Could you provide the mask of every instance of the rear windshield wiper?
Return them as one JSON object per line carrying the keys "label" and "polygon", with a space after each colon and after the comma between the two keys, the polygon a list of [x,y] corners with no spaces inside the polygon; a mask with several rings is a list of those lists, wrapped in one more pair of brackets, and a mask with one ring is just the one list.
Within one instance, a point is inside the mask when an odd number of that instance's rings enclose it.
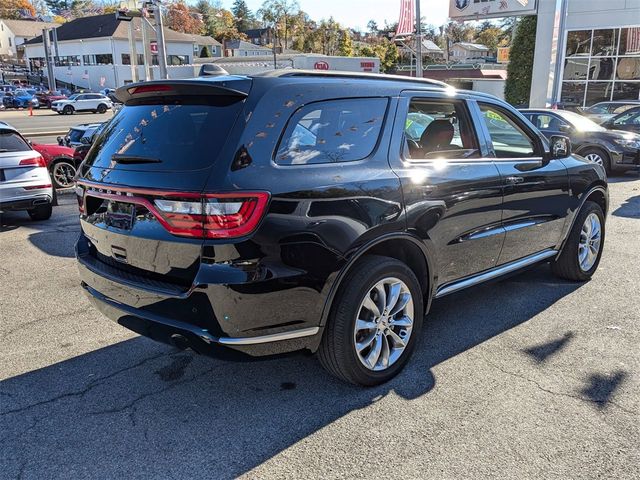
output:
{"label": "rear windshield wiper", "polygon": [[141,156],[137,156],[118,154],[113,154],[111,158],[117,163],[126,164],[134,164],[157,163],[162,163],[162,160],[154,158]]}

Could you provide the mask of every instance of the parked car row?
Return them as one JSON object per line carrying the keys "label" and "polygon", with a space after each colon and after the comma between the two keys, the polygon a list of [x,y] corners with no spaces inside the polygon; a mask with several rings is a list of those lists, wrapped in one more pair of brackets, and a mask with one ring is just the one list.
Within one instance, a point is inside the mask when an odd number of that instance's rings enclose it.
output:
{"label": "parked car row", "polygon": [[105,93],[83,92],[71,94],[68,90],[64,90],[50,91],[39,88],[20,88],[13,85],[5,85],[0,92],[0,98],[3,109],[14,108],[50,108],[58,113],[67,115],[82,112],[104,113],[113,107],[113,92],[109,91]]}

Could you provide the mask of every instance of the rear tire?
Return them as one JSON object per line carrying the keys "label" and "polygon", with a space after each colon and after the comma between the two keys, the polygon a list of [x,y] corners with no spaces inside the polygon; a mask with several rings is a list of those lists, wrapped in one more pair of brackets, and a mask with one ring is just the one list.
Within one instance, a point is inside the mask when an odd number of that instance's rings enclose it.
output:
{"label": "rear tire", "polygon": [[73,186],[73,179],[76,173],[76,169],[71,160],[61,159],[54,163],[51,168],[51,177],[54,183],[54,188],[67,188]]}
{"label": "rear tire", "polygon": [[409,360],[419,336],[424,314],[422,289],[414,273],[407,265],[393,258],[372,255],[363,257],[348,273],[334,299],[318,353],[319,360],[326,370],[343,381],[364,386],[373,386],[386,382],[398,374]]}
{"label": "rear tire", "polygon": [[27,210],[28,213],[31,219],[35,221],[39,221],[46,220],[50,218],[52,214],[52,203],[43,205],[39,205],[31,209]]}
{"label": "rear tire", "polygon": [[587,201],[578,214],[561,254],[552,264],[552,269],[555,275],[568,280],[577,281],[586,281],[590,279],[597,269],[601,258],[605,239],[605,219],[601,207],[595,202]]}

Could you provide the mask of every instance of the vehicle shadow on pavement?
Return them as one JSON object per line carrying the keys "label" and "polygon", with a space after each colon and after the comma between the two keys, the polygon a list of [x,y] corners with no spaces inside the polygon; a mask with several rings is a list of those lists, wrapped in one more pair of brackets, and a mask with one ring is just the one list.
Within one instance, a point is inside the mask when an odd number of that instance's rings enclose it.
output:
{"label": "vehicle shadow on pavement", "polygon": [[[352,412],[369,407],[386,395],[395,395],[408,402],[427,394],[437,385],[432,369],[441,363],[527,321],[581,286],[556,280],[545,265],[516,277],[450,296],[436,302],[427,319],[413,359],[399,376],[385,385],[374,388],[361,388],[341,383],[325,372],[314,358],[303,355],[248,363],[234,363],[197,356],[138,337],[0,382],[0,449],[3,453],[3,476],[32,478],[137,478],[231,478],[246,473],[284,450]],[[372,414],[366,428],[352,430],[365,443],[369,428],[384,429]],[[593,395],[606,396],[606,387],[595,387]]]}
{"label": "vehicle shadow on pavement", "polygon": [[620,207],[618,207],[612,214],[616,216],[630,218],[640,218],[640,195],[627,199]]}

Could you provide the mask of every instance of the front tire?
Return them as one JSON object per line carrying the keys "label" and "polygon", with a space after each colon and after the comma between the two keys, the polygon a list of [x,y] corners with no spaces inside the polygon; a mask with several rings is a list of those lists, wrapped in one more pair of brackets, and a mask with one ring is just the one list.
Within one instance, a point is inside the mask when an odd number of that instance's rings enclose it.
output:
{"label": "front tire", "polygon": [[74,109],[73,107],[68,105],[63,108],[63,113],[66,115],[71,115],[74,113]]}
{"label": "front tire", "polygon": [[104,114],[107,110],[107,106],[103,104],[100,104],[97,108],[97,113],[102,114]]}
{"label": "front tire", "polygon": [[373,386],[386,382],[398,374],[410,358],[420,333],[424,315],[422,289],[414,273],[407,265],[393,258],[372,255],[364,257],[351,269],[342,283],[334,300],[318,353],[318,358],[325,369],[343,381],[365,386]]}
{"label": "front tire", "polygon": [[50,218],[52,214],[52,205],[50,202],[49,204],[39,205],[31,209],[27,210],[28,213],[31,219],[35,221],[41,221],[46,220]]}
{"label": "front tire", "polygon": [[587,201],[580,211],[560,255],[552,264],[552,271],[558,276],[565,279],[575,281],[586,281],[590,279],[597,269],[601,258],[605,237],[605,221],[604,214],[600,206],[596,202]]}
{"label": "front tire", "polygon": [[608,176],[611,174],[611,164],[610,159],[607,153],[602,150],[598,148],[587,148],[580,154],[585,158],[604,167],[604,168]]}

